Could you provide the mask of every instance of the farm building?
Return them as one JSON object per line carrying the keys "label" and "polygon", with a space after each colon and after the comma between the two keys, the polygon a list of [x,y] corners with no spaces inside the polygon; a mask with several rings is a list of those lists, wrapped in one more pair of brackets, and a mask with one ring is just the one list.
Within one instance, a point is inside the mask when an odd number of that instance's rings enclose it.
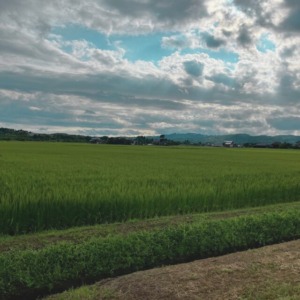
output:
{"label": "farm building", "polygon": [[233,141],[225,141],[223,144],[224,148],[225,147],[233,148],[235,145]]}

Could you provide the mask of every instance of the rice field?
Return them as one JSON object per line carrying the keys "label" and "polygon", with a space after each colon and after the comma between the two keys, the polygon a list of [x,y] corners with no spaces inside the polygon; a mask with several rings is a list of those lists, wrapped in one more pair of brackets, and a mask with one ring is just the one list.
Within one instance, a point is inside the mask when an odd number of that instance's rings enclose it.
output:
{"label": "rice field", "polygon": [[300,201],[300,150],[248,149],[227,149],[223,148],[131,146],[22,142],[0,142],[0,232],[4,234],[13,234],[44,230],[54,228],[58,229],[91,224],[106,223],[159,216],[200,212],[219,211],[296,201]]}

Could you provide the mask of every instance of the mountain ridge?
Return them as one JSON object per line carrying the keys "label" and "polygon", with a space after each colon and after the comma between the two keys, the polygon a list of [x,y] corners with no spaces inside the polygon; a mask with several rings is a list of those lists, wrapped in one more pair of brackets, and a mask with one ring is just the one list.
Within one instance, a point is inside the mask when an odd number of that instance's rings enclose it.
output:
{"label": "mountain ridge", "polygon": [[232,141],[237,144],[243,144],[247,143],[254,144],[271,144],[276,142],[285,143],[290,143],[294,144],[300,141],[300,136],[290,135],[277,135],[273,136],[265,135],[251,135],[242,133],[222,135],[206,135],[194,133],[190,133],[182,134],[172,133],[174,134],[165,134],[165,138],[176,141],[181,142],[188,141],[192,143],[202,143],[221,144],[225,141]]}
{"label": "mountain ridge", "polygon": [[[281,143],[289,143],[294,144],[300,142],[300,136],[292,135],[277,135],[273,136],[267,135],[252,135],[243,133],[220,135],[207,135],[199,133],[174,133],[170,134],[164,134],[164,136],[167,140],[171,140],[183,143],[187,141],[191,143],[211,144],[220,145],[225,141],[232,141],[236,144],[242,145],[247,143],[250,144],[270,144],[278,142]],[[6,128],[0,128],[0,140],[20,140],[24,141],[28,140],[33,141],[61,141],[88,142],[96,136],[82,135],[78,135],[63,133],[35,133],[24,130],[18,130]],[[155,136],[145,136],[149,139],[160,139],[159,135]],[[122,136],[122,138],[126,138],[133,141],[136,137],[126,137]]]}

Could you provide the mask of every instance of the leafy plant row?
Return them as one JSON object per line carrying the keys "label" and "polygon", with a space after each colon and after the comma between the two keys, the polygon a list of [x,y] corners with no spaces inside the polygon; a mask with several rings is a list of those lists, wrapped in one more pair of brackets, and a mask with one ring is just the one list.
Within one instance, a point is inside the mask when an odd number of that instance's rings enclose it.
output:
{"label": "leafy plant row", "polygon": [[104,238],[94,238],[80,244],[65,243],[49,246],[39,250],[31,250],[8,252],[0,254],[0,299],[34,299],[39,296],[103,278],[131,272],[165,264],[176,263],[225,254],[236,251],[265,245],[293,239],[300,237],[300,211],[288,210],[284,212],[270,213],[254,216],[246,216],[220,220],[201,221],[195,224],[184,224],[153,231],[134,232],[126,236],[117,235]]}

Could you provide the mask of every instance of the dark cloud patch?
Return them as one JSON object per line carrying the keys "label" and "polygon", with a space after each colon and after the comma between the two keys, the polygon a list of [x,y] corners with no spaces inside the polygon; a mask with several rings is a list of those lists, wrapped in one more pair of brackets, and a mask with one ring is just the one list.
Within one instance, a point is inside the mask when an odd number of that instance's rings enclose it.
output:
{"label": "dark cloud patch", "polygon": [[210,119],[205,116],[204,115],[201,119],[197,119],[193,121],[193,124],[195,124],[201,127],[206,127],[210,128],[217,124],[218,121],[215,119],[214,118]]}
{"label": "dark cloud patch", "polygon": [[[71,62],[71,58],[66,56],[62,57],[62,53],[56,50],[47,48],[41,43],[34,42],[30,44],[28,43],[32,42],[31,39],[20,38],[19,40],[15,39],[6,40],[0,36],[0,54],[5,55],[10,55],[10,56],[14,55],[26,58],[43,61],[50,61],[49,58],[51,58],[52,62],[62,63]],[[73,64],[76,61],[72,60]]]}
{"label": "dark cloud patch", "polygon": [[268,27],[272,28],[275,26],[272,22],[272,15],[263,8],[263,4],[267,1],[265,0],[250,0],[252,1],[246,0],[234,0],[234,4],[247,15],[252,18],[254,18],[257,24],[264,27]]}
{"label": "dark cloud patch", "polygon": [[219,117],[222,119],[231,119],[240,121],[244,121],[252,117],[254,117],[258,115],[260,113],[253,109],[251,110],[244,108],[242,108],[238,111],[228,111],[220,113]]}
{"label": "dark cloud patch", "polygon": [[248,28],[246,26],[242,26],[239,31],[237,39],[238,43],[242,45],[243,46],[247,46],[251,44],[252,44],[252,40],[251,35]]}
{"label": "dark cloud patch", "polygon": [[280,29],[284,31],[287,31],[296,32],[300,31],[300,8],[299,8],[294,11],[291,12],[288,16],[280,25]]}
{"label": "dark cloud patch", "polygon": [[216,38],[212,35],[208,34],[204,34],[203,37],[204,40],[207,46],[207,47],[212,48],[218,48],[225,45],[226,43],[226,41],[222,39],[218,38]]}
{"label": "dark cloud patch", "polygon": [[291,47],[287,47],[282,50],[280,54],[282,58],[287,58],[293,56],[297,48],[295,45]]}
{"label": "dark cloud patch", "polygon": [[16,73],[14,72],[0,72],[0,89],[12,90],[30,93],[37,92],[60,95],[71,95],[83,97],[99,102],[127,105],[138,107],[149,107],[170,110],[177,110],[184,109],[186,105],[176,100],[181,100],[184,94],[175,84],[168,80],[149,76],[142,79],[129,76],[126,73],[124,76],[112,74],[83,75],[57,74],[49,72],[39,72],[27,69],[23,72]]}
{"label": "dark cloud patch", "polygon": [[243,101],[255,102],[257,101],[257,97],[253,95],[248,95],[242,94],[242,92],[236,89],[224,92],[224,88],[223,88],[218,85],[214,87],[205,89],[193,86],[189,87],[188,91],[188,95],[185,96],[185,99],[193,100],[194,101],[199,102],[216,103],[224,105],[231,105],[239,102],[239,99],[243,99]]}
{"label": "dark cloud patch", "polygon": [[78,103],[72,101],[71,103],[60,97],[56,97],[52,95],[37,95],[31,94],[30,99],[27,99],[26,94],[23,98],[21,93],[18,98],[20,99],[12,101],[9,97],[1,97],[0,121],[7,123],[15,123],[27,125],[54,127],[63,127],[67,128],[69,127],[108,128],[113,131],[114,130],[121,129],[125,126],[119,122],[114,120],[115,115],[111,115],[109,109],[106,111],[102,109],[101,114],[90,111],[87,112],[83,110],[81,114],[77,112],[80,108]]}
{"label": "dark cloud patch", "polygon": [[261,4],[260,6],[261,1],[255,0],[250,1],[246,0],[233,0],[234,4],[239,8],[246,14],[253,17],[253,16],[257,15],[259,10],[260,10],[261,6]]}
{"label": "dark cloud patch", "polygon": [[0,15],[2,11],[2,13],[4,13],[8,11],[11,12],[17,12],[18,10],[22,10],[26,9],[27,5],[28,5],[25,1],[13,0],[5,1],[7,0],[0,0]]}
{"label": "dark cloud patch", "polygon": [[257,128],[264,127],[265,123],[261,120],[250,120],[246,119],[244,120],[239,120],[225,121],[221,121],[221,126],[225,128],[235,129],[236,128],[240,128],[238,129],[242,131],[240,132],[249,132],[257,130]]}
{"label": "dark cloud patch", "polygon": [[187,61],[183,63],[184,67],[184,68],[186,72],[187,73],[192,76],[197,77],[201,76],[203,74],[204,64],[198,62],[194,60],[192,61]]}
{"label": "dark cloud patch", "polygon": [[164,123],[173,124],[175,127],[178,121],[174,115],[170,116],[162,114],[152,114],[154,113],[150,111],[146,113],[145,112],[141,112],[137,114],[129,116],[127,118],[134,126],[138,128],[145,129],[149,128],[150,125],[154,123],[159,123],[163,121]]}
{"label": "dark cloud patch", "polygon": [[296,0],[285,0],[282,4],[284,8],[288,8],[289,9],[289,13],[287,16],[279,26],[279,29],[283,31],[292,32],[296,32],[300,31],[300,1]]}
{"label": "dark cloud patch", "polygon": [[299,19],[300,11],[300,1],[296,0],[284,0],[283,4],[278,9],[284,8],[285,9],[289,9],[289,12],[285,19],[278,25],[275,25],[272,21],[273,15],[277,13],[278,11],[267,12],[264,8],[263,4],[270,3],[270,1],[262,0],[251,0],[253,1],[245,0],[234,0],[234,4],[241,10],[250,17],[255,19],[257,25],[277,31],[284,32],[296,32],[300,31],[300,17]]}
{"label": "dark cloud patch", "polygon": [[2,122],[8,122],[6,123],[14,122],[26,124],[32,124],[32,120],[37,123],[49,124],[47,125],[53,124],[57,125],[57,124],[62,122],[62,119],[64,124],[68,124],[70,122],[69,115],[63,112],[59,111],[53,111],[52,113],[49,111],[42,111],[32,110],[29,108],[30,102],[26,101],[6,101],[6,103],[1,102],[0,118]]}
{"label": "dark cloud patch", "polygon": [[[187,107],[183,99],[199,102],[220,103],[227,105],[234,103],[242,97],[243,101],[257,101],[256,95],[244,94],[240,90],[236,89],[224,93],[224,89],[217,86],[213,88],[205,88],[192,85],[185,88],[175,83],[170,79],[149,75],[142,78],[137,78],[128,73],[120,74],[115,74],[107,72],[92,75],[68,74],[58,74],[50,72],[40,72],[36,70],[27,69],[22,72],[0,72],[0,89],[13,90],[28,93],[40,93],[60,95],[72,95],[90,99],[96,102],[108,103],[116,105],[124,105],[128,107],[134,107],[141,108],[146,107],[156,109],[156,108],[175,111],[187,109]],[[228,80],[223,77],[223,81]]]}
{"label": "dark cloud patch", "polygon": [[85,110],[84,114],[87,116],[92,116],[96,115],[96,112],[91,110]]}
{"label": "dark cloud patch", "polygon": [[277,118],[268,118],[267,121],[271,126],[279,130],[285,130],[289,131],[294,130],[300,130],[300,117],[281,117]]}
{"label": "dark cloud patch", "polygon": [[289,7],[294,8],[300,8],[300,4],[298,0],[284,0],[284,4]]}
{"label": "dark cloud patch", "polygon": [[224,36],[229,37],[232,35],[232,32],[228,30],[224,29],[222,29],[222,32]]}
{"label": "dark cloud patch", "polygon": [[281,91],[290,91],[292,88],[294,80],[294,77],[290,74],[286,74],[282,76],[280,80],[280,87]]}
{"label": "dark cloud patch", "polygon": [[55,69],[61,69],[63,66],[66,69],[75,71],[86,67],[84,63],[65,53],[59,49],[49,44],[49,42],[28,33],[22,33],[21,30],[17,31],[12,28],[1,28],[0,24],[0,59],[2,63],[10,66],[9,69],[12,69],[13,65],[16,68],[28,65],[36,66],[45,70],[50,68]]}
{"label": "dark cloud patch", "polygon": [[153,22],[165,22],[168,24],[188,23],[194,20],[207,16],[207,10],[205,4],[205,0],[163,0],[165,1],[157,0],[147,0],[143,1],[137,0],[125,0],[121,1],[117,0],[103,0],[103,4],[107,7],[111,9],[117,10],[121,15],[131,16],[135,18],[144,18],[150,15]]}
{"label": "dark cloud patch", "polygon": [[279,103],[292,104],[290,103],[294,104],[299,103],[300,95],[300,89],[295,87],[295,81],[297,77],[296,74],[290,73],[286,73],[284,74],[279,74],[279,85],[277,91],[277,99]]}
{"label": "dark cloud patch", "polygon": [[53,26],[69,24],[80,24],[93,29],[106,33],[116,32],[130,34],[142,33],[165,29],[180,29],[208,16],[205,0],[188,0],[184,1],[180,0],[121,0],[88,0],[84,1],[76,0],[60,0],[44,1],[30,0],[26,1],[12,0],[7,1],[0,0],[0,11],[1,21],[8,21],[17,26],[30,27],[39,35],[45,36]]}

